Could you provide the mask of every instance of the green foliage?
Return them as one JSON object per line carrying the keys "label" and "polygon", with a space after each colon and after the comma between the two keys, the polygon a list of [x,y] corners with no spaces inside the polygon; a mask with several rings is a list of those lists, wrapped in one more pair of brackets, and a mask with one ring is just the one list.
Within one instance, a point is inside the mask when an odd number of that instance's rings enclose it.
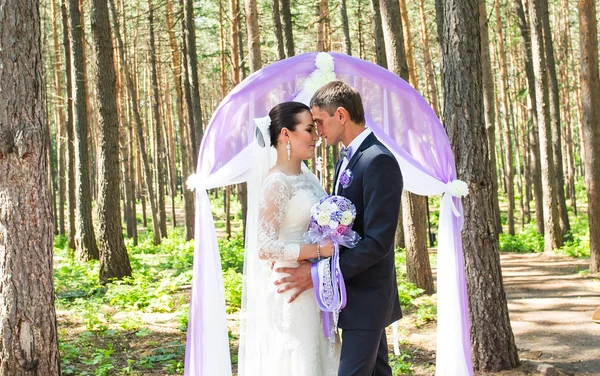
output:
{"label": "green foliage", "polygon": [[238,273],[243,273],[244,251],[243,237],[239,233],[237,236],[226,239],[219,239],[219,248],[221,260],[221,263],[223,270],[232,269]]}
{"label": "green foliage", "polygon": [[227,269],[224,273],[223,277],[224,281],[225,291],[225,297],[227,304],[226,308],[228,313],[235,312],[241,308],[242,294],[242,274],[237,272],[233,269]]}
{"label": "green foliage", "polygon": [[590,258],[590,249],[589,226],[587,214],[570,218],[571,231],[565,236],[565,243],[558,251],[559,253],[578,258]]}
{"label": "green foliage", "polygon": [[534,222],[526,224],[523,232],[517,233],[513,236],[505,233],[500,234],[499,241],[500,251],[505,252],[518,252],[522,253],[539,252],[543,252],[544,248],[544,241],[543,236],[537,232]]}
{"label": "green foliage", "polygon": [[413,375],[412,368],[411,370],[412,364],[407,360],[412,357],[408,354],[403,352],[398,356],[391,356],[389,362],[392,369],[393,375]]}

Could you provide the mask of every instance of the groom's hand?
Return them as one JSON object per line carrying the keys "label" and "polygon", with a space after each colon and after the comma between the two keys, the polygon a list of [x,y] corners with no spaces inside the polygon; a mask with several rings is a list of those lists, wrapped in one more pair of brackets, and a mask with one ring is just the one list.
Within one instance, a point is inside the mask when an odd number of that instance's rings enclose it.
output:
{"label": "groom's hand", "polygon": [[297,289],[288,301],[288,304],[292,302],[303,292],[313,287],[313,284],[311,274],[311,263],[304,261],[297,268],[287,267],[278,268],[274,271],[281,273],[290,274],[288,276],[281,278],[275,281],[275,285],[281,285],[286,284],[278,289],[278,293],[283,293],[291,289]]}

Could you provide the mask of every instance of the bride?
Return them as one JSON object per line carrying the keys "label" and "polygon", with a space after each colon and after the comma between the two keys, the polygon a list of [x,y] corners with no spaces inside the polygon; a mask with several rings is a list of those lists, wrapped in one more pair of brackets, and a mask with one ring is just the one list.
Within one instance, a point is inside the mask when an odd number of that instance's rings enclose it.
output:
{"label": "bride", "polygon": [[306,167],[302,161],[313,158],[318,137],[309,107],[300,102],[282,102],[272,109],[267,120],[258,126],[257,139],[262,139],[262,146],[268,149],[271,145],[276,151],[276,162],[264,179],[259,193],[257,209],[258,225],[254,247],[248,247],[245,264],[243,302],[241,322],[238,375],[243,376],[322,376],[337,375],[340,352],[340,342],[338,337],[333,344],[324,336],[320,312],[312,289],[306,291],[289,304],[293,289],[279,294],[275,282],[286,275],[273,271],[278,267],[295,267],[310,260],[332,256],[332,246],[330,242],[320,245],[303,243],[302,237],[309,225],[312,205],[320,200],[326,193],[315,176]]}

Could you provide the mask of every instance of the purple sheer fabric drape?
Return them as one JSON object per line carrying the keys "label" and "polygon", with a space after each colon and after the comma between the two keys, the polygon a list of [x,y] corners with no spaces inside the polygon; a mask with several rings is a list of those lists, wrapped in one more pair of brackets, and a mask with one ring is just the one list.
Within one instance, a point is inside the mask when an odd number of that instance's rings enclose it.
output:
{"label": "purple sheer fabric drape", "polygon": [[[422,96],[406,82],[394,74],[374,64],[339,53],[329,53],[333,56],[335,76],[361,92],[367,118],[367,124],[375,134],[396,156],[404,175],[405,190],[422,195],[444,195],[439,216],[445,218],[444,229],[440,218],[440,235],[438,251],[448,258],[449,264],[438,264],[438,316],[449,314],[444,320],[438,320],[438,375],[473,375],[470,354],[467,297],[461,237],[462,219],[451,213],[452,204],[458,213],[462,213],[460,199],[450,197],[446,184],[456,179],[455,163],[448,138],[438,118]],[[266,116],[271,108],[278,103],[294,99],[302,89],[304,80],[316,69],[315,62],[316,53],[308,53],[274,63],[254,73],[235,88],[220,104],[206,130],[199,153],[197,176],[201,186],[207,187],[237,183],[243,180],[245,170],[237,160],[241,153],[247,153],[254,139],[254,119]],[[225,311],[219,312],[224,305],[222,280],[209,273],[203,273],[200,266],[210,261],[213,268],[219,259],[216,240],[205,238],[214,236],[214,230],[198,230],[199,226],[214,227],[210,210],[197,211],[196,232],[202,239],[196,239],[195,258],[186,355],[186,375],[215,375],[215,369],[221,369],[217,363],[229,362],[229,350],[222,339],[216,342],[220,348],[209,350],[201,344],[213,341],[202,328],[224,325]],[[199,204],[208,205],[206,192],[201,189],[197,196]],[[227,326],[212,334],[227,336]],[[442,266],[449,269],[447,274],[440,271]],[[439,293],[443,282],[444,297]],[[441,282],[439,274],[447,279]],[[221,273],[220,264],[216,273]]]}

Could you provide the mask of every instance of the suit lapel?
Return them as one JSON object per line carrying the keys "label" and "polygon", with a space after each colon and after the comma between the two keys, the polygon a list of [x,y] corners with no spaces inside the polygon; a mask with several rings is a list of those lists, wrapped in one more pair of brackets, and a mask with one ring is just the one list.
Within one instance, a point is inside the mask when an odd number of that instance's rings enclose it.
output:
{"label": "suit lapel", "polygon": [[[361,157],[364,151],[365,150],[375,143],[377,139],[373,133],[370,133],[361,144],[356,152],[352,156],[345,170],[352,170],[352,169]],[[337,182],[338,177],[341,172],[338,167],[342,165],[339,163],[336,174],[336,178],[335,182]],[[340,183],[338,187],[337,195],[340,195],[343,188]]]}

